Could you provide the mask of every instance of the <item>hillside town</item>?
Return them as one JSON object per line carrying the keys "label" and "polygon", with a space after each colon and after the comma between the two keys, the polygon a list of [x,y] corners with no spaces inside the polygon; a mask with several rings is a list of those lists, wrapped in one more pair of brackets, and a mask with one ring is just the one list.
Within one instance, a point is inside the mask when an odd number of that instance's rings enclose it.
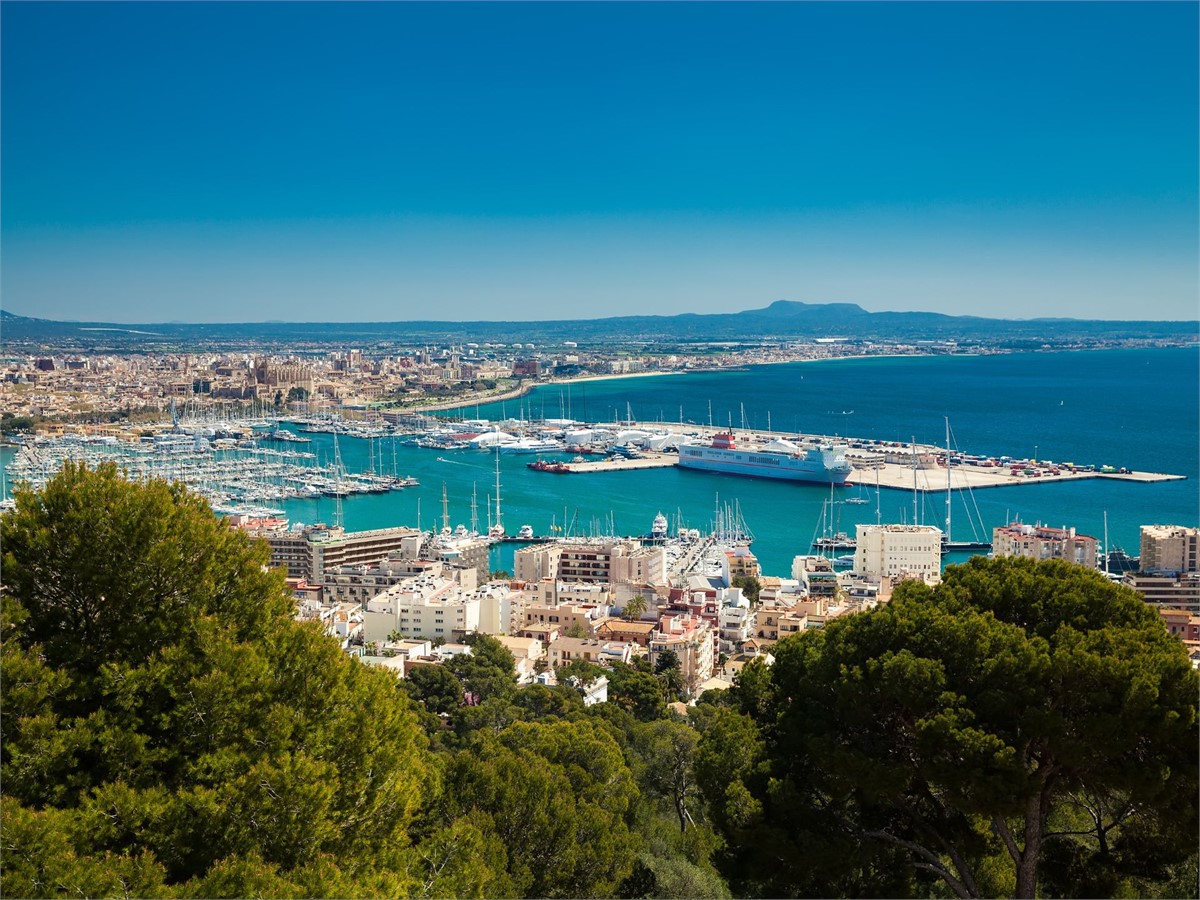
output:
{"label": "hillside town", "polygon": [[[936,585],[941,576],[942,531],[932,526],[859,525],[853,568],[839,573],[827,556],[797,555],[787,577],[765,574],[747,543],[736,534],[667,534],[664,517],[648,543],[626,539],[564,540],[518,548],[512,573],[488,572],[488,539],[465,531],[423,532],[403,527],[357,532],[321,525],[289,529],[283,522],[249,520],[238,524],[270,543],[273,566],[286,572],[301,620],[317,621],[353,655],[405,678],[415,667],[436,665],[472,649],[463,641],[478,632],[495,636],[514,656],[519,684],[555,685],[558,670],[579,659],[603,667],[643,660],[656,670],[666,657],[681,674],[680,702],[693,701],[706,691],[730,689],[743,666],[758,658],[770,665],[772,647],[783,638],[889,601],[895,586],[910,579]],[[1110,577],[1133,589],[1158,611],[1170,633],[1184,643],[1195,666],[1200,668],[1200,529],[1152,524],[1141,529],[1140,563]],[[1098,539],[1066,529],[1016,524],[994,529],[995,555],[1063,561],[1095,570]],[[578,686],[588,704],[606,700],[606,678]]]}

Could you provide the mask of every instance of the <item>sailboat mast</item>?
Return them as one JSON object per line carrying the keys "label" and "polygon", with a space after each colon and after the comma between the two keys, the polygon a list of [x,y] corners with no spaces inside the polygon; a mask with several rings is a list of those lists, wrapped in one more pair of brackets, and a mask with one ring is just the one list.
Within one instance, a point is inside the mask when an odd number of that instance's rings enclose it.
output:
{"label": "sailboat mast", "polygon": [[875,469],[876,473],[876,501],[877,499],[876,508],[877,526],[881,524],[880,488],[880,471],[881,463],[876,463]]}
{"label": "sailboat mast", "polygon": [[918,461],[915,434],[912,438],[912,457],[913,479],[913,525],[918,525],[918,496],[917,473],[917,463]]}
{"label": "sailboat mast", "polygon": [[497,444],[495,450],[496,501],[496,516],[495,525],[497,529],[501,529],[503,525],[501,509],[501,502],[499,445]]}
{"label": "sailboat mast", "polygon": [[946,468],[947,472],[946,507],[946,530],[945,539],[948,543],[951,539],[951,517],[952,513],[951,490],[951,455],[948,416],[945,417],[946,437]]}
{"label": "sailboat mast", "polygon": [[345,472],[340,453],[336,427],[333,433],[333,439],[335,458],[335,475],[336,479],[335,490],[335,526],[339,528],[343,527],[343,516],[342,495],[345,479]]}
{"label": "sailboat mast", "polygon": [[1107,511],[1105,510],[1103,515],[1104,527],[1104,569],[1106,576],[1109,575],[1110,555],[1107,516]]}

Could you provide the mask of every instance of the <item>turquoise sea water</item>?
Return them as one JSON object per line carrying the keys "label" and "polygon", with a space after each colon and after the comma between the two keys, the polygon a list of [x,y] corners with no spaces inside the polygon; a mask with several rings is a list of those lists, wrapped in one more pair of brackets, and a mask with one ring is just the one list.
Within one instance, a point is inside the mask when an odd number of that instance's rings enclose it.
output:
{"label": "turquoise sea water", "polygon": [[[761,366],[746,371],[606,380],[538,388],[522,400],[479,407],[481,416],[558,417],[569,409],[573,419],[613,421],[630,411],[637,420],[680,421],[708,422],[710,401],[715,424],[745,425],[784,430],[942,444],[947,415],[958,447],[967,452],[1049,459],[1186,475],[1188,480],[1146,485],[1105,479],[974,491],[972,498],[955,491],[954,538],[973,537],[965,505],[979,506],[985,533],[1010,518],[1071,526],[1102,539],[1104,513],[1108,513],[1110,542],[1136,554],[1141,523],[1199,524],[1200,349],[1181,349],[1030,353],[987,356],[882,358]],[[646,533],[657,511],[706,531],[711,525],[715,503],[737,503],[756,538],[753,547],[768,574],[788,575],[792,556],[806,551],[818,525],[829,488],[670,469],[564,476],[528,471],[529,456],[501,456],[502,506],[508,532],[529,523],[539,535],[566,521],[578,533]],[[387,494],[352,497],[342,502],[345,525],[354,530],[418,522],[427,528],[441,523],[441,487],[445,484],[452,524],[469,524],[472,486],[477,490],[480,527],[487,525],[487,497],[494,493],[494,456],[477,451],[438,451],[396,446],[395,470],[419,478],[421,486]],[[883,521],[912,521],[912,492],[882,489],[880,499]],[[334,500],[288,502],[292,521],[334,521]],[[852,533],[855,522],[875,522],[874,487],[870,505],[836,505],[840,528]],[[369,458],[367,441],[342,438],[340,450],[349,470],[366,470]],[[942,526],[945,495],[930,495],[918,513],[926,522]],[[377,469],[392,471],[393,448],[385,439]],[[332,452],[330,435],[315,435],[311,448],[326,456]],[[497,549],[493,565],[509,568],[512,545]],[[841,498],[860,493],[857,488],[838,492]]]}

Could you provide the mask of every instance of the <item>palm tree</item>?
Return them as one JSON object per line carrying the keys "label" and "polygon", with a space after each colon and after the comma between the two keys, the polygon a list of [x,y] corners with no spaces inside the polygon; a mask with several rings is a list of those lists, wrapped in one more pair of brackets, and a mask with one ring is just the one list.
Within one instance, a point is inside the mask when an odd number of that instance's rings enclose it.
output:
{"label": "palm tree", "polygon": [[622,613],[622,617],[628,621],[635,621],[641,618],[648,608],[648,604],[645,596],[639,593],[634,595],[627,603]]}

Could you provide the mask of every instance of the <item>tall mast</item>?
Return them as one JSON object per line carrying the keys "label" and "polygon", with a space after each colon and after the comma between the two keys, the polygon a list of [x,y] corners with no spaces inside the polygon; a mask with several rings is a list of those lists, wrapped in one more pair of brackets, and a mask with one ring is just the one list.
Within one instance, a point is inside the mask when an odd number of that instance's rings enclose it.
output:
{"label": "tall mast", "polygon": [[333,439],[335,458],[335,476],[337,480],[335,484],[335,527],[343,527],[342,491],[345,479],[343,463],[341,459],[336,427],[333,432]]}
{"label": "tall mast", "polygon": [[877,507],[876,511],[877,519],[877,526],[881,524],[880,488],[880,471],[881,463],[876,463],[875,469],[876,473],[877,490],[876,491]]}
{"label": "tall mast", "polygon": [[448,508],[448,501],[446,484],[443,480],[442,491],[442,508],[443,530],[445,532],[450,532]]}
{"label": "tall mast", "polygon": [[1109,547],[1107,516],[1107,510],[1105,510],[1103,519],[1104,523],[1104,570],[1106,575],[1109,575],[1110,554]]}
{"label": "tall mast", "polygon": [[951,460],[950,437],[948,420],[948,416],[945,417],[946,439],[946,460],[947,480],[946,503],[946,530],[945,539],[948,543],[951,539],[951,517],[952,513],[951,490]]}
{"label": "tall mast", "polygon": [[473,482],[472,498],[471,505],[471,529],[472,533],[478,533],[477,497],[477,487],[475,482]]}
{"label": "tall mast", "polygon": [[495,448],[495,465],[496,487],[496,511],[495,527],[498,532],[503,529],[503,525],[501,509],[501,502],[499,444]]}
{"label": "tall mast", "polygon": [[917,465],[918,459],[914,435],[912,438],[912,456],[913,478],[913,508],[914,512],[913,521],[914,526],[918,524],[918,496],[917,473]]}

